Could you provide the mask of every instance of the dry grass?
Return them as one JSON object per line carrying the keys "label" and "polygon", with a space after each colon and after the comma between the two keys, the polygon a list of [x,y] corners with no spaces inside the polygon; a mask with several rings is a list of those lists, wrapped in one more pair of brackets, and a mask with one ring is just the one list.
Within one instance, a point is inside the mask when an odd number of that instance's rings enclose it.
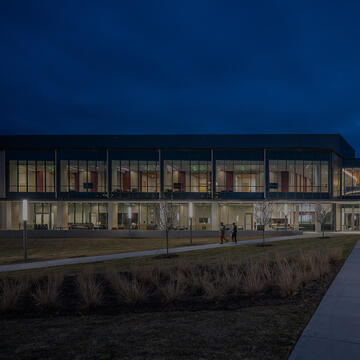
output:
{"label": "dry grass", "polygon": [[244,274],[242,286],[244,293],[250,296],[254,296],[264,290],[265,286],[265,282],[261,272],[261,268],[259,264],[257,263],[249,262],[251,263],[247,264],[246,269]]}
{"label": "dry grass", "polygon": [[91,268],[87,267],[78,275],[77,280],[78,285],[82,299],[86,307],[89,308],[95,307],[100,305],[102,301],[103,291],[103,287],[101,282],[96,278],[96,274],[92,272]]}
{"label": "dry grass", "polygon": [[279,287],[284,294],[288,296],[294,296],[297,292],[300,285],[303,280],[303,274],[301,266],[295,262],[290,263],[286,258],[278,258],[276,262],[277,278],[276,282]]}
{"label": "dry grass", "polygon": [[203,293],[203,297],[207,300],[218,300],[225,296],[224,286],[222,280],[222,278],[218,272],[211,273],[210,271],[205,271],[201,276],[199,280],[201,284],[201,289]]}
{"label": "dry grass", "polygon": [[51,308],[56,306],[56,303],[59,289],[63,282],[64,278],[64,274],[60,273],[53,273],[47,276],[47,279],[42,281],[38,281],[35,286],[34,293],[33,291],[32,296],[36,304],[37,305],[43,308]]}
{"label": "dry grass", "polygon": [[335,263],[343,259],[343,249],[341,248],[330,248],[329,250],[328,248],[328,253],[329,259],[331,263]]}
{"label": "dry grass", "polygon": [[117,273],[115,269],[109,268],[106,274],[107,280],[110,282],[113,289],[121,302],[123,302],[129,305],[135,305],[143,302],[147,299],[148,295],[148,290],[145,285],[144,282],[139,279],[133,274],[131,278],[121,274]]}
{"label": "dry grass", "polygon": [[164,298],[166,303],[171,303],[175,302],[179,300],[185,295],[187,287],[187,282],[185,277],[182,273],[178,272],[174,273],[167,282],[161,285],[159,289]]}
{"label": "dry grass", "polygon": [[4,312],[12,309],[16,306],[18,302],[20,297],[25,293],[29,286],[28,278],[24,278],[14,279],[2,279],[0,282],[0,312]]}

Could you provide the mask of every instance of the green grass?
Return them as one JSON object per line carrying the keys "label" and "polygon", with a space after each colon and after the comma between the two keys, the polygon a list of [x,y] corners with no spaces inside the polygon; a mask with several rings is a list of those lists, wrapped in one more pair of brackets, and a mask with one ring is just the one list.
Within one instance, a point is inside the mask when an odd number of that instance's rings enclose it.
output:
{"label": "green grass", "polygon": [[[37,261],[77,257],[112,254],[117,253],[151,250],[165,248],[166,244],[164,238],[73,238],[63,238],[33,239],[28,239],[28,261],[32,262]],[[0,265],[23,262],[23,246],[22,239],[0,239]],[[189,238],[181,238],[177,239],[169,239],[169,247],[179,247],[191,245]],[[193,238],[193,245],[215,243],[219,240],[214,237],[210,238]],[[239,236],[239,241],[250,239],[260,238],[260,236]]]}
{"label": "green grass", "polygon": [[359,238],[359,235],[347,235],[345,234],[323,239],[321,238],[313,238],[284,240],[277,242],[273,242],[271,246],[262,247],[255,245],[244,245],[233,247],[225,247],[212,249],[191,251],[180,253],[177,258],[167,259],[158,259],[153,256],[148,256],[102,262],[90,264],[79,264],[55,267],[47,269],[39,269],[13,272],[11,273],[0,273],[0,276],[20,276],[23,274],[35,274],[56,271],[61,271],[67,273],[77,273],[81,271],[86,267],[91,266],[96,272],[104,272],[107,266],[113,266],[120,270],[127,270],[133,266],[137,266],[145,268],[150,268],[155,266],[159,266],[163,267],[172,266],[178,261],[187,262],[215,262],[221,257],[242,261],[257,260],[263,258],[268,258],[273,259],[277,255],[292,257],[298,256],[300,250],[306,251],[309,250],[320,250],[326,247],[340,247],[344,250],[344,255],[348,255]]}

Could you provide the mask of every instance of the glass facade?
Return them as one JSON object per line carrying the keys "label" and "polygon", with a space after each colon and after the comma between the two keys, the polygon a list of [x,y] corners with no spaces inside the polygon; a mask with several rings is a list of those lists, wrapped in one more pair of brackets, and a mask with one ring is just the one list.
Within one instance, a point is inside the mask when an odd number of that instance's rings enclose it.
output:
{"label": "glass facade", "polygon": [[40,192],[38,193],[45,192],[49,193],[55,192],[55,167],[53,161],[33,160],[9,160],[9,192],[33,192],[31,193]]}
{"label": "glass facade", "polygon": [[108,221],[108,204],[104,203],[68,203],[68,225],[69,229],[106,229]]}
{"label": "glass facade", "polygon": [[145,193],[150,192],[159,192],[160,186],[160,174],[158,162],[154,161],[120,160],[112,160],[112,192],[141,192]]}
{"label": "glass facade", "polygon": [[343,168],[342,171],[342,181],[343,195],[346,196],[360,196],[360,168]]}
{"label": "glass facade", "polygon": [[106,161],[73,160],[61,160],[61,192],[85,192],[102,193],[107,191]]}
{"label": "glass facade", "polygon": [[122,230],[127,230],[131,229],[140,230],[158,230],[158,220],[159,204],[135,204],[121,203],[123,204],[118,204],[117,229]]}
{"label": "glass facade", "polygon": [[254,230],[253,204],[220,204],[218,208],[218,217],[216,227],[218,229],[221,221],[226,227],[231,229],[232,223],[236,223],[239,230]]}
{"label": "glass facade", "polygon": [[333,153],[332,158],[332,173],[333,193],[333,197],[340,197],[340,187],[341,189],[340,182],[342,162],[342,161],[340,157]]}
{"label": "glass facade", "polygon": [[269,192],[280,192],[284,193],[291,192],[301,193],[305,192],[316,193],[327,193],[329,190],[329,166],[327,161],[288,160],[269,160]]}
{"label": "glass facade", "polygon": [[34,226],[33,226],[35,230],[45,230],[52,229],[54,225],[54,218],[53,205],[48,203],[34,203],[33,205],[32,203],[33,211],[33,222]]}
{"label": "glass facade", "polygon": [[165,192],[190,192],[211,193],[211,161],[178,160],[164,160],[164,188]]}
{"label": "glass facade", "polygon": [[226,160],[216,160],[216,192],[264,192],[264,165],[263,161]]}

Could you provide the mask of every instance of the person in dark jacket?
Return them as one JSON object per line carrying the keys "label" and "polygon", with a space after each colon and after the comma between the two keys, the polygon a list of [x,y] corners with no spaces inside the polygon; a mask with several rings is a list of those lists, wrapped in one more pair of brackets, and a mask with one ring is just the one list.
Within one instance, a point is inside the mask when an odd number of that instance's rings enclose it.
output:
{"label": "person in dark jacket", "polygon": [[237,243],[237,227],[236,223],[233,223],[232,234],[232,241],[235,243]]}

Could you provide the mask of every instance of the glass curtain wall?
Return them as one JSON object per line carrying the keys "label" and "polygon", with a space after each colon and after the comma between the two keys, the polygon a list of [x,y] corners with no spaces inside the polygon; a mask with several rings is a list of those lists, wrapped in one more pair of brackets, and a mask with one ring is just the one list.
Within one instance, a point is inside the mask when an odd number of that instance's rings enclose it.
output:
{"label": "glass curtain wall", "polygon": [[216,192],[264,192],[264,166],[263,161],[226,160],[216,160]]}
{"label": "glass curtain wall", "polygon": [[340,180],[342,163],[342,159],[334,153],[332,155],[332,169],[333,175],[332,173],[333,193],[333,197],[340,197]]}
{"label": "glass curtain wall", "polygon": [[157,161],[117,160],[112,160],[112,192],[159,192],[160,183],[159,166]]}
{"label": "glass curtain wall", "polygon": [[211,161],[179,160],[164,160],[164,187],[166,192],[192,192],[211,193]]}
{"label": "glass curtain wall", "polygon": [[328,161],[316,161],[294,160],[269,160],[269,192],[280,192],[284,193],[289,192],[295,192],[300,193],[304,192],[321,193],[325,193],[329,191],[328,180]]}
{"label": "glass curtain wall", "polygon": [[69,229],[107,229],[108,219],[108,205],[105,203],[68,203],[68,223]]}
{"label": "glass curtain wall", "polygon": [[346,196],[359,196],[360,194],[360,168],[343,168],[342,171],[342,179],[343,195]]}
{"label": "glass curtain wall", "polygon": [[97,193],[106,192],[107,190],[106,162],[104,161],[74,160],[61,160],[61,192],[93,192]]}
{"label": "glass curtain wall", "polygon": [[9,192],[55,192],[55,167],[53,161],[33,160],[9,160]]}
{"label": "glass curtain wall", "polygon": [[43,230],[52,229],[54,225],[54,213],[52,208],[52,204],[46,203],[34,203],[33,206],[33,219],[34,229],[37,230]]}
{"label": "glass curtain wall", "polygon": [[232,223],[236,223],[239,230],[253,230],[254,226],[253,204],[219,204],[218,211],[217,228],[219,228],[220,222],[223,222],[226,227],[227,228],[231,229]]}
{"label": "glass curtain wall", "polygon": [[121,230],[137,229],[144,230],[154,230],[158,229],[158,224],[159,204],[155,204],[151,203],[147,204],[137,204],[123,203],[118,205],[118,229]]}

